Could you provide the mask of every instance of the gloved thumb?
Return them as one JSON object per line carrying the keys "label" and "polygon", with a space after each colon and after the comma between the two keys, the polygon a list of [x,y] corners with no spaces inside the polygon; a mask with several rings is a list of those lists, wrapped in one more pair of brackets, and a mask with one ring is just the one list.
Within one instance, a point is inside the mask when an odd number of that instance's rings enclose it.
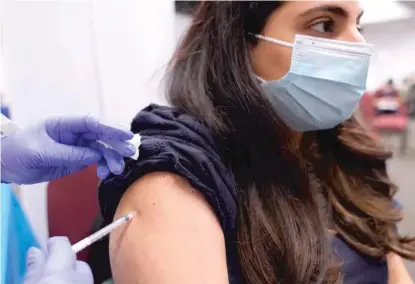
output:
{"label": "gloved thumb", "polygon": [[42,251],[38,248],[33,247],[29,249],[29,250],[26,257],[26,273],[24,281],[25,284],[34,283],[38,283],[44,273],[45,259],[45,255],[43,251]]}
{"label": "gloved thumb", "polygon": [[45,274],[52,273],[64,270],[71,269],[76,269],[76,257],[75,253],[72,248],[68,238],[64,237],[53,237],[48,240],[47,247],[47,251],[48,255],[46,261],[45,270]]}
{"label": "gloved thumb", "polygon": [[67,166],[69,165],[82,167],[90,165],[96,163],[101,159],[101,155],[99,151],[90,148],[78,146],[71,146],[62,144],[58,144],[53,151],[48,153],[48,166],[55,167]]}
{"label": "gloved thumb", "polygon": [[76,283],[94,283],[93,275],[91,269],[87,263],[81,261],[77,261],[76,266],[76,270],[77,274],[76,275],[80,278],[79,281],[75,282]]}

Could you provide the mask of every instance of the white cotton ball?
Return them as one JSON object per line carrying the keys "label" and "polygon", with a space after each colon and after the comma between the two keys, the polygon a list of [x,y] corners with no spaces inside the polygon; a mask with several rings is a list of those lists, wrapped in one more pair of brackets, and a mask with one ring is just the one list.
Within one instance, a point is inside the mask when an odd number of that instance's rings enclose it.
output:
{"label": "white cotton ball", "polygon": [[130,140],[128,141],[131,143],[135,146],[137,150],[135,154],[134,155],[129,158],[131,158],[135,160],[137,160],[139,156],[139,147],[141,143],[141,136],[139,134],[135,134],[133,138]]}

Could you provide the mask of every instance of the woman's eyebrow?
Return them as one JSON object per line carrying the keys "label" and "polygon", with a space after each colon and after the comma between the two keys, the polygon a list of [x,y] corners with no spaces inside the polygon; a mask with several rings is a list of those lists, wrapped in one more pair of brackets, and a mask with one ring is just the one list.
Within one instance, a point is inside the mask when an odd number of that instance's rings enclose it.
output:
{"label": "woman's eyebrow", "polygon": [[[317,6],[310,9],[300,14],[303,17],[316,12],[329,12],[337,15],[344,18],[347,18],[351,15],[348,11],[343,8],[339,6],[326,4],[322,4],[324,5]],[[364,13],[363,9],[358,16],[357,21],[361,21],[360,20]]]}
{"label": "woman's eyebrow", "polygon": [[346,10],[341,7],[334,5],[329,5],[326,4],[315,7],[314,7],[300,14],[300,16],[306,16],[312,13],[317,12],[329,12],[340,16],[345,18],[349,16],[349,14]]}
{"label": "woman's eyebrow", "polygon": [[[345,18],[349,17],[349,12],[343,8],[339,6],[327,4],[322,4],[324,5],[317,6],[310,9],[300,14],[300,16],[306,16],[312,13],[317,12],[329,12]],[[358,18],[359,18],[363,15],[363,11],[361,11]]]}

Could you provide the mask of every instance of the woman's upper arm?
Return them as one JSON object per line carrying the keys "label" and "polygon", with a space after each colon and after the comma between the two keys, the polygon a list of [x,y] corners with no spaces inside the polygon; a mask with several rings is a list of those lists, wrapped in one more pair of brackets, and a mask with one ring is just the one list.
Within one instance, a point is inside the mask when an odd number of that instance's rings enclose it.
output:
{"label": "woman's upper arm", "polygon": [[207,283],[223,284],[228,283],[224,235],[214,212],[200,193],[192,188],[185,178],[170,173],[156,172],[143,177],[130,186],[119,203],[115,218],[118,218],[134,210],[138,214],[126,225],[112,233],[110,237],[110,254],[112,273],[116,283],[162,284],[166,283],[173,284],[178,283],[182,284]]}
{"label": "woman's upper arm", "polygon": [[387,256],[388,275],[389,275],[388,283],[391,284],[412,284],[414,283],[406,268],[402,258],[398,255],[394,253],[388,253]]}

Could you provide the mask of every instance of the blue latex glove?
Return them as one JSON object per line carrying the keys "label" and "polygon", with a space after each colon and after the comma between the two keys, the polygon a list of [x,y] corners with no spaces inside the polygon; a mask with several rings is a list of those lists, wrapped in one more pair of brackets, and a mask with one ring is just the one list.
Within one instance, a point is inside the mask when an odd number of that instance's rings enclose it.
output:
{"label": "blue latex glove", "polygon": [[72,249],[69,240],[65,237],[56,237],[48,239],[47,250],[47,254],[37,248],[30,248],[27,255],[26,274],[24,284],[94,284],[93,277],[90,267],[85,262],[77,261],[75,253]]}
{"label": "blue latex glove", "polygon": [[[94,163],[98,163],[97,175],[102,179],[107,177],[110,173],[121,174],[125,167],[123,156],[133,156],[137,149],[127,141],[133,137],[132,132],[108,125],[89,115],[84,116],[62,117],[47,118],[44,122],[28,128],[20,130],[8,136],[2,138],[1,148],[2,152],[1,161],[2,182],[22,184],[30,184],[53,180],[80,170]],[[114,150],[105,147],[96,141],[100,140],[111,146]]]}

